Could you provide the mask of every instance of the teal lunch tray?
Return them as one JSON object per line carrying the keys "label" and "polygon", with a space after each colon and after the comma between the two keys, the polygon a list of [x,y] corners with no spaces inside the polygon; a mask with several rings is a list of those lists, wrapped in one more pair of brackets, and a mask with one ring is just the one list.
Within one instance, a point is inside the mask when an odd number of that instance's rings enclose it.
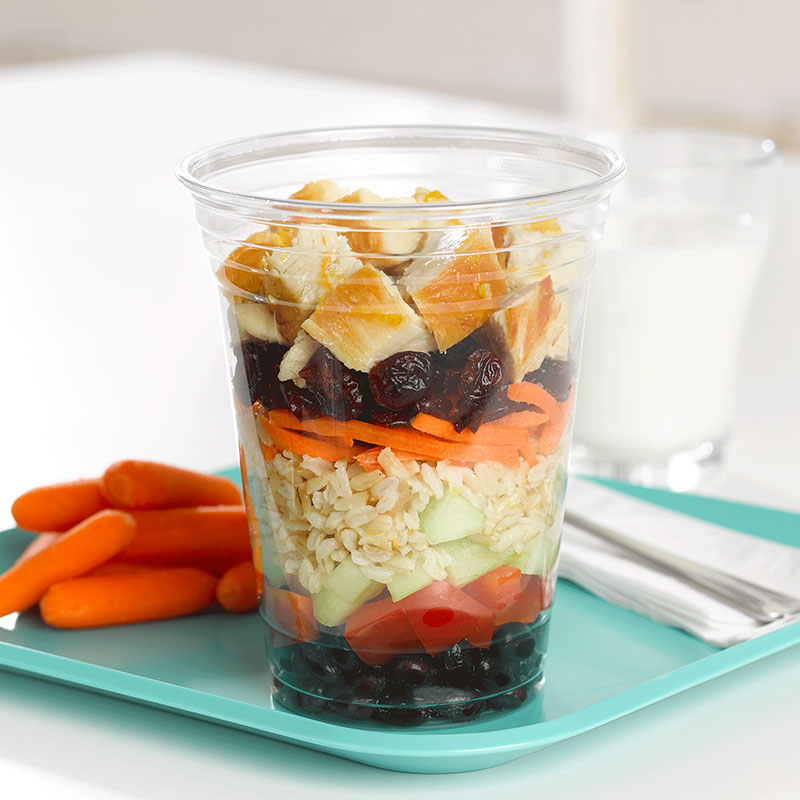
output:
{"label": "teal lunch tray", "polygon": [[[0,622],[0,667],[191,716],[379,767],[409,772],[432,773],[471,771],[504,763],[584,732],[800,642],[800,621],[723,651],[683,633],[607,603],[564,581],[559,583],[553,614],[544,692],[531,704],[503,717],[443,728],[389,729],[347,727],[298,716],[273,705],[269,697],[263,635],[259,616],[210,613],[188,618],[126,627],[83,631],[61,631],[47,628],[33,611]],[[777,542],[800,547],[800,515],[711,499],[613,484],[615,488],[660,505]],[[30,535],[14,529],[0,535],[0,570],[8,567],[30,539]]]}

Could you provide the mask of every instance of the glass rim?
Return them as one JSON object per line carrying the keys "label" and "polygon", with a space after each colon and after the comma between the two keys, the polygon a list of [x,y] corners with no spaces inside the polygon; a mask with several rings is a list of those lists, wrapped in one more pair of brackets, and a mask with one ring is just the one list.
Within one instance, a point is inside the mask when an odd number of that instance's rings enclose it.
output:
{"label": "glass rim", "polygon": [[680,143],[718,146],[720,151],[747,148],[751,151],[747,154],[718,158],[700,158],[683,163],[648,165],[641,166],[640,162],[631,161],[629,165],[631,173],[641,172],[661,175],[682,174],[693,172],[733,171],[767,166],[777,161],[781,154],[781,150],[772,138],[733,131],[671,126],[646,126],[625,128],[604,128],[587,131],[585,135],[592,141],[606,137],[622,146],[627,141],[633,143],[640,142],[656,145],[662,143]]}
{"label": "glass rim", "polygon": [[[175,167],[175,176],[198,199],[254,210],[275,207],[304,214],[321,213],[327,217],[376,213],[384,219],[421,214],[426,217],[452,214],[453,211],[498,214],[521,206],[538,205],[560,205],[581,198],[587,199],[612,188],[625,175],[626,163],[622,155],[605,145],[566,135],[518,129],[475,126],[407,125],[381,125],[306,129],[286,132],[250,136],[221,142],[198,149],[181,159]],[[490,200],[449,201],[426,204],[413,203],[369,204],[294,199],[236,192],[213,185],[209,179],[238,167],[264,162],[271,153],[273,157],[311,153],[326,146],[348,144],[368,144],[375,141],[408,140],[416,137],[444,141],[517,144],[521,146],[541,146],[595,161],[594,179],[564,188]]]}

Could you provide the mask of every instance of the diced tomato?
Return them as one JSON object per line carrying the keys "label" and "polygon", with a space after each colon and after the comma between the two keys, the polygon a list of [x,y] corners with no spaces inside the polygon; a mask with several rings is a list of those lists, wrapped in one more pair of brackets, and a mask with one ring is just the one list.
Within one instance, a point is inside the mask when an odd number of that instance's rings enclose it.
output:
{"label": "diced tomato", "polygon": [[418,648],[420,643],[402,608],[389,597],[367,604],[354,611],[346,620],[345,637],[352,648],[363,661],[370,665],[377,665],[389,661],[398,653]]}
{"label": "diced tomato", "polygon": [[542,609],[549,608],[553,603],[555,587],[555,577],[549,577],[547,578],[541,578],[541,589]]}
{"label": "diced tomato", "polygon": [[463,591],[496,614],[500,613],[521,598],[523,593],[521,572],[518,568],[503,566],[485,574],[463,587]]}
{"label": "diced tomato", "polygon": [[499,626],[511,622],[518,622],[528,624],[533,622],[542,610],[543,602],[542,580],[539,575],[522,576],[521,586],[522,590],[521,595],[518,599],[508,606],[495,614],[495,624]]}
{"label": "diced tomato", "polygon": [[286,576],[286,584],[292,592],[302,595],[304,588],[300,582],[296,574],[290,574]]}
{"label": "diced tomato", "polygon": [[488,647],[493,633],[493,612],[465,593],[444,581],[437,581],[405,598],[399,603],[403,608],[411,625],[422,644],[429,653],[434,654],[442,651],[465,638],[476,647]]}
{"label": "diced tomato", "polygon": [[312,603],[309,597],[287,590],[266,586],[266,612],[269,622],[282,632],[296,641],[312,641],[319,638],[319,626],[313,615]]}

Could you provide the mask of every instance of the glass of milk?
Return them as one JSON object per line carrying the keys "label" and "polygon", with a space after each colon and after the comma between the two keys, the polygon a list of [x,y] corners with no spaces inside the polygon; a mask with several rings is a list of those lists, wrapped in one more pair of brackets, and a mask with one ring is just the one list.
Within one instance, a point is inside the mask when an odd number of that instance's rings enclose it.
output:
{"label": "glass of milk", "polygon": [[583,349],[571,468],[575,471],[679,490],[691,489],[718,476],[733,414],[734,384],[741,329],[770,233],[777,151],[774,142],[740,136],[682,131],[642,131],[594,136],[624,154],[629,164],[628,176],[615,193],[590,290]]}

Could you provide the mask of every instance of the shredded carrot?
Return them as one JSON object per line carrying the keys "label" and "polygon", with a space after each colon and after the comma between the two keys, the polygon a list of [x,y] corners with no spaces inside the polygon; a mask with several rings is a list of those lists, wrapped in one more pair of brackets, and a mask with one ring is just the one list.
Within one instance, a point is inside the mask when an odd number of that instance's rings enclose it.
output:
{"label": "shredded carrot", "polygon": [[531,466],[538,464],[538,454],[534,443],[529,441],[520,449],[520,454],[525,461]]}
{"label": "shredded carrot", "polygon": [[347,458],[350,454],[350,449],[338,443],[338,441],[330,442],[308,436],[277,426],[266,420],[262,420],[262,423],[272,438],[278,450],[289,450],[300,455],[307,455],[311,457],[316,457],[333,462],[343,458]]}
{"label": "shredded carrot", "polygon": [[242,502],[241,495],[235,484],[230,480],[154,462],[128,460],[115,463],[109,467],[103,475],[102,488],[105,496],[114,507],[126,509],[159,509],[194,506],[234,505]]}
{"label": "shredded carrot", "polygon": [[[367,469],[376,469],[377,454],[385,447],[390,447],[394,452],[408,454],[406,459],[431,460],[447,459],[461,463],[473,463],[479,461],[497,461],[515,467],[519,462],[518,448],[527,442],[527,430],[512,427],[482,431],[457,433],[451,423],[423,414],[415,416],[414,427],[390,428],[357,420],[343,421],[324,418],[300,421],[289,412],[271,411],[268,418],[261,417],[261,424],[273,440],[276,448],[333,461],[343,458],[356,461]],[[269,445],[261,445],[266,459],[272,457]],[[355,441],[378,447],[364,449],[350,443]],[[429,429],[425,432],[415,429],[418,425]],[[315,438],[315,435],[326,436],[324,440]]]}
{"label": "shredded carrot", "polygon": [[136,623],[185,616],[202,610],[214,603],[216,582],[213,576],[200,570],[189,568],[173,568],[86,577],[58,583],[50,587],[40,602],[40,610],[44,622],[54,627],[69,629],[79,629]]}
{"label": "shredded carrot", "polygon": [[60,538],[60,534],[52,532],[41,533],[31,540],[31,541],[25,549],[19,556],[15,562],[14,567],[23,563],[39,553],[45,550]]}
{"label": "shredded carrot", "polygon": [[24,493],[14,501],[11,511],[18,526],[26,530],[38,532],[58,532],[67,530],[99,511],[109,507],[109,502],[102,496],[100,479],[82,480],[36,488]]}
{"label": "shredded carrot", "polygon": [[492,428],[506,426],[520,427],[527,429],[538,427],[548,421],[549,417],[545,414],[530,410],[521,410],[523,411],[512,412],[500,418],[484,424]]}
{"label": "shredded carrot", "polygon": [[227,611],[234,613],[241,613],[255,610],[258,606],[258,578],[252,561],[245,561],[231,568],[219,579],[216,589],[216,597],[221,606]]}
{"label": "shredded carrot", "polygon": [[[367,448],[357,455],[355,459],[366,471],[374,471],[380,468],[378,457],[385,447],[377,447]],[[429,460],[426,456],[406,451],[391,449],[393,455],[401,461],[419,460],[422,461]]]}
{"label": "shredded carrot", "polygon": [[508,398],[514,401],[522,402],[537,406],[547,415],[550,420],[554,422],[560,420],[562,416],[561,406],[557,400],[544,389],[537,384],[528,382],[522,382],[509,385],[508,390]]}
{"label": "shredded carrot", "polygon": [[122,552],[119,560],[124,561],[162,565],[182,565],[198,560],[224,561],[233,559],[237,562],[250,558],[250,539],[245,506],[207,506],[130,512],[138,528],[132,541]]}
{"label": "shredded carrot", "polygon": [[0,617],[10,613],[22,611],[34,605],[53,584],[76,577],[91,571],[113,557],[131,542],[136,531],[136,524],[131,515],[117,511],[104,510],[90,517],[60,536],[50,546],[23,562],[10,568],[0,578]]}
{"label": "shredded carrot", "polygon": [[423,413],[418,413],[410,423],[413,428],[433,436],[455,442],[507,446],[518,448],[524,445],[528,440],[528,433],[523,427],[517,427],[496,425],[491,428],[482,425],[474,432],[466,429],[457,433],[453,424],[448,421]]}
{"label": "shredded carrot", "polygon": [[542,428],[539,436],[538,445],[539,452],[546,455],[553,453],[557,448],[562,437],[570,417],[570,413],[574,396],[574,386],[573,386],[567,399],[560,404],[560,414],[558,419],[548,421]]}
{"label": "shredded carrot", "polygon": [[445,441],[422,433],[412,428],[389,428],[355,420],[347,422],[348,430],[354,439],[370,444],[418,454],[430,460],[448,459],[464,463],[472,463],[482,461],[495,461],[511,466],[518,466],[519,456],[516,448],[505,446],[495,446],[472,443],[468,444]]}
{"label": "shredded carrot", "polygon": [[269,420],[278,427],[315,434],[330,438],[341,440],[343,446],[350,447],[354,444],[347,431],[346,422],[328,417],[322,417],[300,421],[289,410],[279,409],[269,412]]}
{"label": "shredded carrot", "polygon": [[278,451],[275,447],[266,443],[262,442],[261,445],[262,454],[265,461],[270,461],[274,458]]}

